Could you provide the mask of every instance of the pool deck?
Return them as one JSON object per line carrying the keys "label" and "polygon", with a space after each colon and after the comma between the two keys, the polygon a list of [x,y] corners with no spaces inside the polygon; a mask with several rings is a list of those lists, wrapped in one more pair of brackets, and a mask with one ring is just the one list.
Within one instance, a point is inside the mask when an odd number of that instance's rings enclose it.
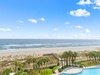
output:
{"label": "pool deck", "polygon": [[70,68],[66,68],[63,72],[63,73],[70,74],[74,74],[82,72],[83,69],[78,67],[68,67]]}
{"label": "pool deck", "polygon": [[58,70],[54,71],[57,73],[55,74],[51,74],[54,75],[59,75],[63,73],[70,74],[74,74],[82,72],[83,69],[78,67],[69,67],[65,69],[60,73],[59,74]]}
{"label": "pool deck", "polygon": [[70,74],[75,74],[79,73],[83,71],[83,69],[90,68],[100,68],[100,65],[96,65],[96,66],[85,67],[81,68],[77,67],[69,67],[65,69],[60,73],[59,74],[58,70],[54,71],[57,73],[55,74],[51,74],[54,75],[59,75],[63,73]]}

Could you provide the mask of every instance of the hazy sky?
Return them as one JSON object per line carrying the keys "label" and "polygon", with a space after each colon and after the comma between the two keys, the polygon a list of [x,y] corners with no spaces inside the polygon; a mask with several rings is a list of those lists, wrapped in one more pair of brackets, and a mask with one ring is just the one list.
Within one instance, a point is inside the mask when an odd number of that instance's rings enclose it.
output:
{"label": "hazy sky", "polygon": [[19,38],[40,39],[100,39],[100,0],[1,0],[0,3],[0,38]]}

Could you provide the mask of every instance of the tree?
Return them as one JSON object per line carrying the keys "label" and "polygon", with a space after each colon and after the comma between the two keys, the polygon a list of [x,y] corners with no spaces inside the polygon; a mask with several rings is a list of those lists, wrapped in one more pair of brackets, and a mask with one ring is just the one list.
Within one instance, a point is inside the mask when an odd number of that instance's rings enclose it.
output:
{"label": "tree", "polygon": [[72,57],[72,51],[68,51],[68,56],[69,60],[68,58],[69,64],[70,66],[72,62],[71,63]]}
{"label": "tree", "polygon": [[78,54],[77,52],[73,52],[72,59],[72,64],[75,64],[76,66],[76,58]]}
{"label": "tree", "polygon": [[42,59],[44,63],[44,64],[47,68],[47,63],[50,61],[49,58],[45,57],[47,58]]}
{"label": "tree", "polygon": [[63,63],[65,65],[68,65],[68,52],[64,52],[61,56],[62,59],[64,59],[64,63],[62,61],[62,65],[63,67]]}

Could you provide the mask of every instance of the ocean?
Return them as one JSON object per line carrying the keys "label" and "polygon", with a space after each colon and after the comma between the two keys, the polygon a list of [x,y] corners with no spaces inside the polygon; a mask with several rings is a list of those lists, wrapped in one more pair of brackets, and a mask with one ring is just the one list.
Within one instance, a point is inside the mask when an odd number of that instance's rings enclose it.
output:
{"label": "ocean", "polygon": [[93,40],[83,39],[85,40],[79,39],[0,39],[0,50],[3,50],[16,49],[31,48],[52,48],[67,47],[76,47],[91,46],[100,46],[100,40]]}

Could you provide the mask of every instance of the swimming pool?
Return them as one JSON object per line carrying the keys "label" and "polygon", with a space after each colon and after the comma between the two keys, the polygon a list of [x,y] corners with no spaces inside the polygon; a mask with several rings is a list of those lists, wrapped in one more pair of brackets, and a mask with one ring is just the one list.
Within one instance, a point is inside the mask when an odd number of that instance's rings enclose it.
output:
{"label": "swimming pool", "polygon": [[89,69],[84,69],[81,73],[75,74],[59,74],[62,75],[100,75],[100,68],[87,68]]}

